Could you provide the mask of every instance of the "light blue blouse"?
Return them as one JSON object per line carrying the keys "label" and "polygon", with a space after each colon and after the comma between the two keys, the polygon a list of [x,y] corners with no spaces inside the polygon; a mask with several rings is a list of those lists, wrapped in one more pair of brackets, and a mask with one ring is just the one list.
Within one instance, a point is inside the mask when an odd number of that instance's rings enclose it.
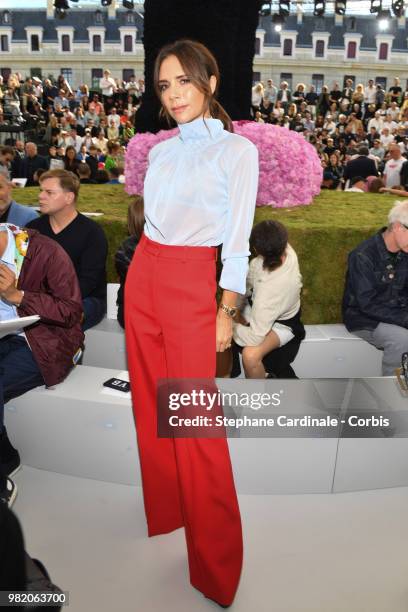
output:
{"label": "light blue blouse", "polygon": [[168,245],[199,246],[212,246],[223,245],[221,256],[223,267],[220,283],[221,288],[245,294],[249,252],[249,237],[253,222],[258,182],[258,153],[256,148],[248,139],[224,130],[221,120],[199,118],[191,122],[179,125],[180,134],[164,141],[152,148],[149,155],[149,165],[144,184],[145,233],[151,240]]}

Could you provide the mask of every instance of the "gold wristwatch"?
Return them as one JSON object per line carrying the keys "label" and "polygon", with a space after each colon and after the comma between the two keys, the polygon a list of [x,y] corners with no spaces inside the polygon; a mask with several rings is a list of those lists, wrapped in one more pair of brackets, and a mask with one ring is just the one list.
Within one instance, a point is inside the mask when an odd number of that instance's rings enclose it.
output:
{"label": "gold wristwatch", "polygon": [[237,308],[235,307],[231,307],[223,303],[220,304],[220,309],[225,313],[232,318],[234,318],[237,312]]}

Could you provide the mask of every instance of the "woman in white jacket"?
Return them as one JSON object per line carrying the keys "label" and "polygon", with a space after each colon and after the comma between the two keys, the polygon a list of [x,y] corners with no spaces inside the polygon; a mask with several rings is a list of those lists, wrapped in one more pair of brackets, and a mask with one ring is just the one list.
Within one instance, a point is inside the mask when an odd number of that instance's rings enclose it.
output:
{"label": "woman in white jacket", "polygon": [[265,370],[262,360],[269,353],[287,344],[297,336],[304,334],[303,326],[300,320],[300,295],[302,284],[297,255],[288,242],[288,236],[286,228],[280,222],[269,220],[258,224],[253,228],[250,239],[251,247],[257,255],[250,263],[247,279],[247,290],[246,297],[241,306],[239,315],[233,329],[233,339],[238,346],[243,347],[242,356],[246,378],[265,378]]}

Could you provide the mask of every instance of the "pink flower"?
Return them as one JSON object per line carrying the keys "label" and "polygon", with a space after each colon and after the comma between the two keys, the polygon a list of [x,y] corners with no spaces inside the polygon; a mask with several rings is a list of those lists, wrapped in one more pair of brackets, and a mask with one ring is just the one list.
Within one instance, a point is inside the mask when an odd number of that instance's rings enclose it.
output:
{"label": "pink flower", "polygon": [[[278,126],[242,120],[234,123],[234,131],[254,143],[257,147],[259,155],[259,184],[257,198],[257,206],[268,205],[275,207],[290,207],[310,204],[315,196],[319,193],[322,179],[322,168],[315,148],[308,143],[301,134]],[[163,130],[155,134],[147,133],[135,135],[130,141],[127,149],[125,163],[125,188],[128,194],[142,194],[144,179],[147,168],[149,151],[156,144],[177,134],[179,129]]]}

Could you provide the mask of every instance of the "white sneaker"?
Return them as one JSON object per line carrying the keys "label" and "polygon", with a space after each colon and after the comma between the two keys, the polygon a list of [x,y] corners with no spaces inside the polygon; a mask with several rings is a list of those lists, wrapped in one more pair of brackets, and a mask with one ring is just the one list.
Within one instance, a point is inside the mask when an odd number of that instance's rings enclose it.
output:
{"label": "white sneaker", "polygon": [[17,486],[10,478],[6,478],[6,488],[0,491],[0,503],[6,503],[10,509],[13,504],[17,495]]}

